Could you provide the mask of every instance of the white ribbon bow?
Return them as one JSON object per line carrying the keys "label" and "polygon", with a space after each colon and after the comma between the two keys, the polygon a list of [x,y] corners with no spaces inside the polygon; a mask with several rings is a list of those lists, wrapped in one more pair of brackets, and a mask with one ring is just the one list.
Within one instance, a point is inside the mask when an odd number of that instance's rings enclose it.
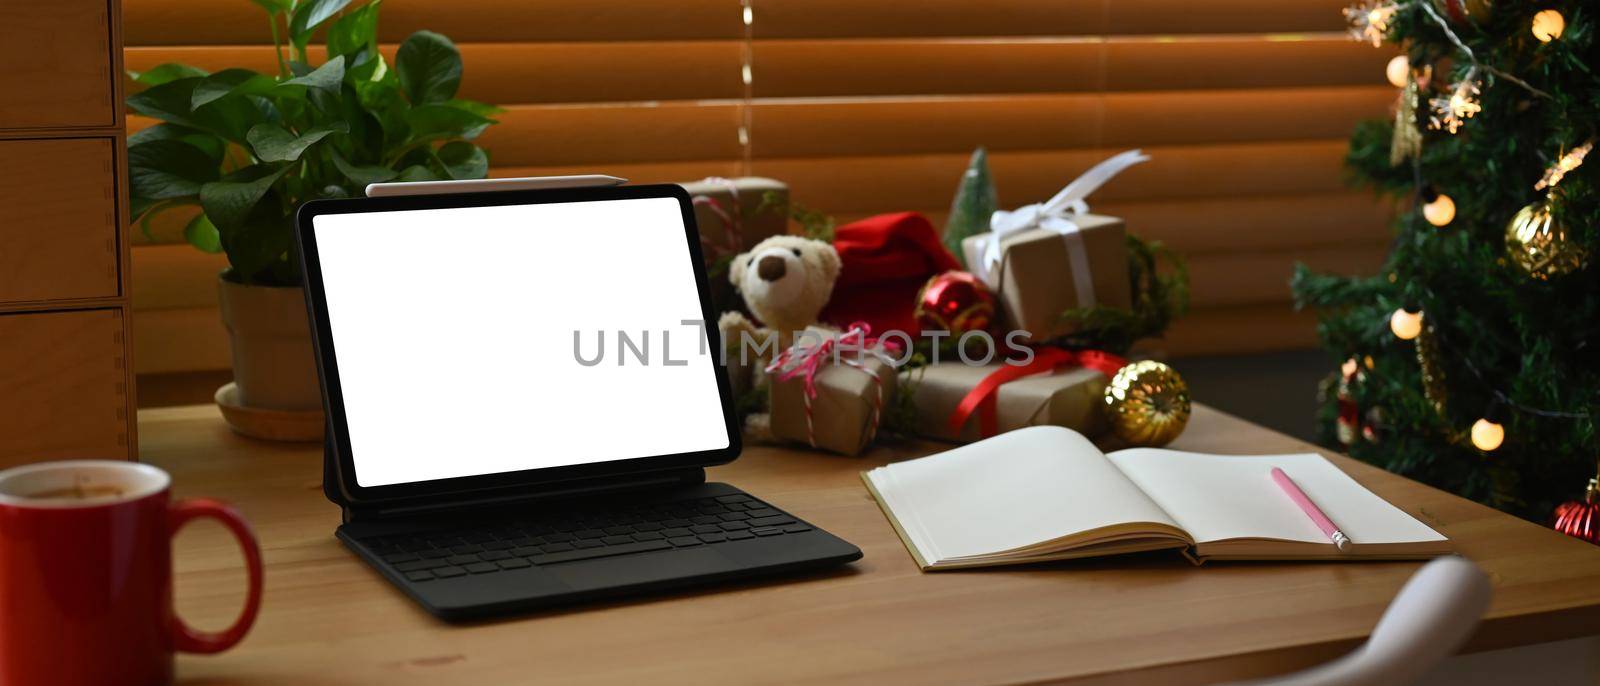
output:
{"label": "white ribbon bow", "polygon": [[1002,243],[1006,236],[1033,228],[1049,230],[1062,236],[1067,250],[1080,307],[1092,307],[1096,302],[1087,251],[1073,217],[1087,213],[1089,207],[1084,199],[1106,182],[1130,166],[1149,160],[1149,156],[1136,149],[1121,153],[1099,163],[1071,182],[1046,202],[1027,205],[1012,211],[997,210],[991,218],[989,235],[978,263],[974,268],[980,278],[998,291],[998,268],[1003,256]]}

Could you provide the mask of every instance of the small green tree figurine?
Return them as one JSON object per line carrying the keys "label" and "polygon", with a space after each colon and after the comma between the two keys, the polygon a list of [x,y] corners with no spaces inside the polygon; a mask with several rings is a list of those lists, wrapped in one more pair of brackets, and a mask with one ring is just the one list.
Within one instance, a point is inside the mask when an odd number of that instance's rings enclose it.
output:
{"label": "small green tree figurine", "polygon": [[987,151],[981,146],[975,149],[959,184],[943,234],[943,243],[962,264],[970,269],[972,265],[966,265],[960,243],[967,237],[989,231],[990,227],[990,218],[998,208],[998,199],[987,162]]}
{"label": "small green tree figurine", "polygon": [[[480,178],[487,176],[488,153],[470,141],[491,124],[498,108],[455,97],[462,75],[461,55],[446,36],[420,30],[404,40],[391,66],[377,48],[379,0],[345,11],[351,0],[252,0],[268,12],[279,71],[274,76],[236,68],[212,73],[172,62],[132,76],[143,89],[126,99],[130,111],[163,121],[129,137],[130,213],[148,235],[152,218],[168,209],[198,206],[202,211],[185,226],[184,238],[201,250],[228,254],[228,279],[250,285],[299,286],[301,276],[291,248],[294,211],[307,199],[359,196],[367,183]],[[312,67],[307,47],[315,31],[326,23],[326,61]]]}

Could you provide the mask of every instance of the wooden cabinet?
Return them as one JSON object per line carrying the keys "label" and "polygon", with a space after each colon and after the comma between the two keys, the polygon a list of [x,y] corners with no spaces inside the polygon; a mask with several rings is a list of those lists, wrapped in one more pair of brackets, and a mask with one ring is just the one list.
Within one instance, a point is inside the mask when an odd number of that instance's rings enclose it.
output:
{"label": "wooden cabinet", "polygon": [[0,303],[106,297],[118,296],[118,231],[116,155],[118,140],[110,138],[0,140]]}
{"label": "wooden cabinet", "polygon": [[44,460],[80,458],[132,458],[136,456],[128,268],[126,141],[122,110],[120,3],[113,0],[52,0],[48,2],[0,2],[0,24],[6,31],[0,46],[0,148],[0,467]]}
{"label": "wooden cabinet", "polygon": [[4,353],[0,355],[0,385],[6,410],[0,413],[0,466],[53,459],[120,458],[129,456],[130,395],[123,314],[118,308],[68,311],[0,314],[0,341],[4,341]]}
{"label": "wooden cabinet", "polygon": [[115,127],[120,110],[116,94],[121,49],[113,15],[118,3],[99,0],[8,1],[0,3],[0,27],[4,27],[4,40],[0,40],[0,91],[0,126],[9,129],[46,129],[76,127]]}

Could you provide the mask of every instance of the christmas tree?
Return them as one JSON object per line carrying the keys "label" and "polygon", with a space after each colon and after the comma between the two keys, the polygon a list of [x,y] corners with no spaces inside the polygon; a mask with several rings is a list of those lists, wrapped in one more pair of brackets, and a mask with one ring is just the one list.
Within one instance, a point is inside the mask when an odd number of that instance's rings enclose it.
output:
{"label": "christmas tree", "polygon": [[1580,0],[1523,3],[1504,0],[1414,0],[1367,2],[1345,10],[1357,38],[1401,52],[1386,70],[1399,91],[1394,117],[1357,126],[1346,161],[1358,180],[1399,201],[1394,241],[1379,275],[1344,279],[1298,269],[1292,282],[1299,304],[1319,311],[1319,337],[1340,366],[1324,386],[1323,435],[1357,458],[1527,518],[1547,523],[1560,503],[1581,498],[1600,457],[1595,415],[1600,409],[1600,269],[1593,264],[1600,247],[1600,163],[1582,165],[1600,130],[1600,53],[1593,42],[1597,5]]}
{"label": "christmas tree", "polygon": [[[990,230],[990,217],[999,209],[996,189],[988,167],[986,150],[981,146],[974,151],[958,186],[943,234],[943,242],[957,260],[964,263],[965,259],[961,244],[964,239]],[[968,269],[973,266],[964,264]]]}

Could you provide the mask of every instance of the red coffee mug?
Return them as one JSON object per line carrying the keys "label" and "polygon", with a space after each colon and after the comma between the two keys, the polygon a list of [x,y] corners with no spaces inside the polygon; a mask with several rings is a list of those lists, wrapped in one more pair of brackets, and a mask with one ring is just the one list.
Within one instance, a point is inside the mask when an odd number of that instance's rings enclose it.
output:
{"label": "red coffee mug", "polygon": [[[0,685],[163,684],[173,679],[173,650],[211,654],[229,649],[243,638],[257,616],[262,589],[262,567],[258,545],[246,521],[228,505],[208,498],[169,502],[170,476],[156,467],[132,462],[87,460],[40,463],[0,471]],[[216,634],[191,629],[173,611],[170,539],[185,523],[197,517],[213,517],[232,531],[246,557],[250,585],[244,610],[231,627]]]}

